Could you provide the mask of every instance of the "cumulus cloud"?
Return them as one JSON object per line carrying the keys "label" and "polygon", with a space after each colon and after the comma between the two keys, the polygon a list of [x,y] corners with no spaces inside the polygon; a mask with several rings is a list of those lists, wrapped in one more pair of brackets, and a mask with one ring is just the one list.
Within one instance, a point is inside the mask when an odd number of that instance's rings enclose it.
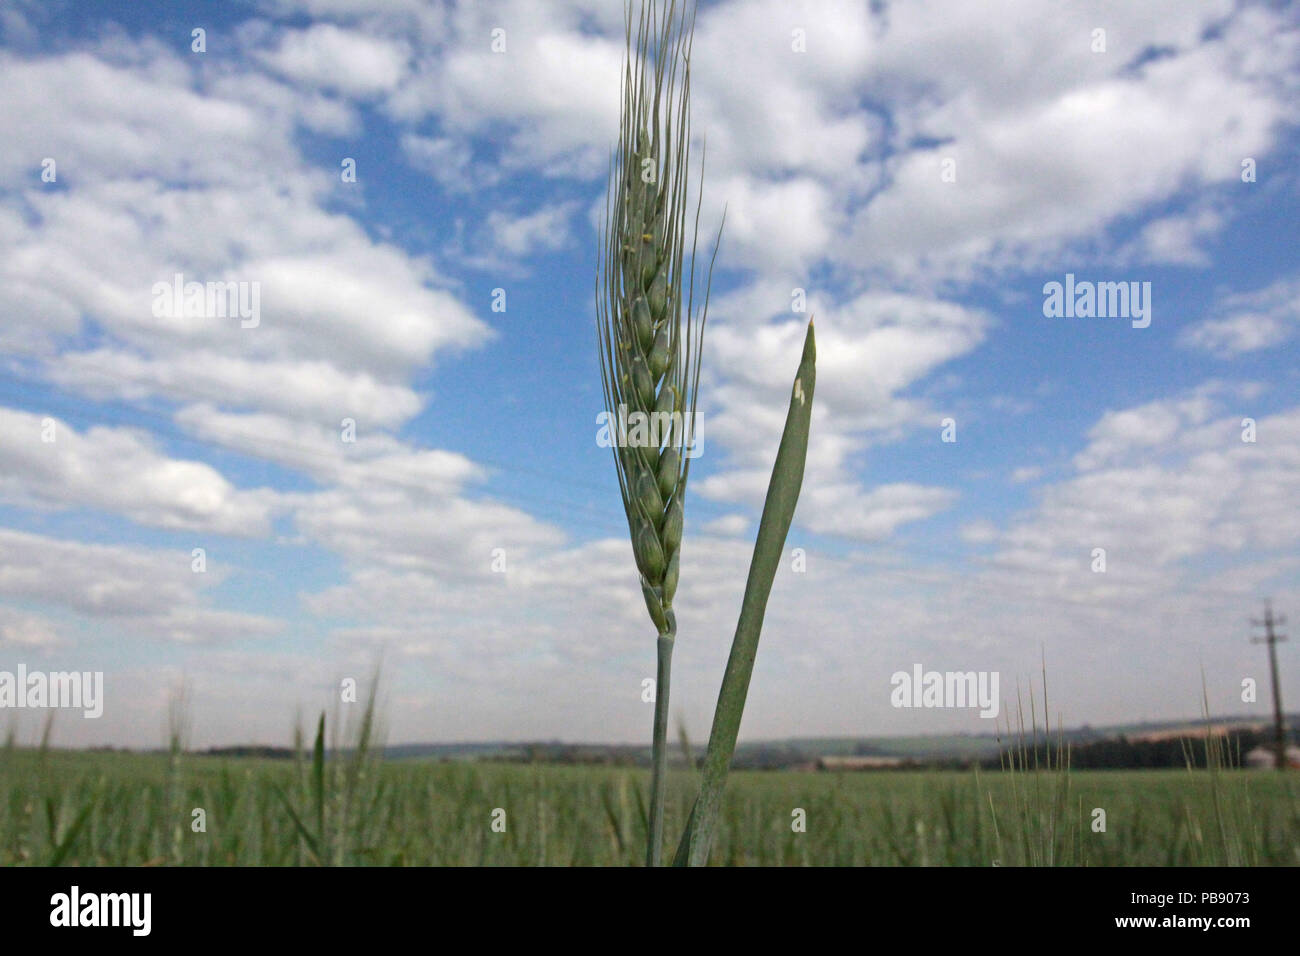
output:
{"label": "cumulus cloud", "polygon": [[204,642],[270,636],[282,629],[279,621],[259,615],[211,608],[201,592],[228,575],[216,564],[203,574],[193,572],[190,551],[162,552],[133,547],[96,544],[0,529],[0,594],[10,598],[42,602],[93,618],[129,637],[141,634],[181,643]]}
{"label": "cumulus cloud", "polygon": [[[956,496],[949,490],[905,482],[866,490],[852,473],[851,458],[874,442],[891,440],[939,418],[907,392],[944,363],[973,350],[983,339],[991,319],[980,310],[926,297],[892,293],[866,293],[843,303],[822,296],[807,307],[817,313],[818,377],[806,480],[811,491],[802,502],[798,520],[813,530],[876,541],[904,524],[926,518],[948,507]],[[733,468],[718,471],[697,483],[702,495],[759,507],[765,495],[773,456],[780,439],[789,400],[791,357],[798,355],[805,329],[804,320],[766,322],[790,293],[769,282],[722,299],[718,304],[719,320],[710,329],[710,348],[715,370],[701,428],[706,456],[719,443]]]}
{"label": "cumulus cloud", "polygon": [[[1240,158],[1268,152],[1283,124],[1295,121],[1293,73],[1300,51],[1279,10],[1168,2],[1107,10],[1105,52],[1092,51],[1095,14],[1020,3],[1014,17],[995,18],[940,0],[911,4],[746,2],[706,7],[697,23],[693,83],[697,128],[708,130],[707,188],[719,208],[704,210],[708,226],[728,204],[728,262],[759,268],[805,266],[825,256],[845,268],[872,266],[917,283],[935,270],[957,279],[980,265],[1011,269],[1071,247],[1148,207],[1237,179]],[[621,50],[616,18],[598,5],[560,4],[542,11],[522,2],[457,9],[449,16],[443,45],[429,53],[387,106],[407,122],[436,116],[444,128],[437,151],[455,157],[457,141],[503,123],[509,137],[487,166],[593,178],[600,176],[617,122],[616,90]],[[1227,218],[1208,206],[1191,216],[1169,215],[1146,226],[1136,248],[1147,262],[1204,263],[1200,240],[1220,230]],[[492,53],[492,28],[504,29],[508,53]],[[941,180],[945,159],[956,161],[956,182]]]}
{"label": "cumulus cloud", "polygon": [[526,215],[512,216],[506,213],[495,212],[489,216],[488,225],[496,247],[503,255],[524,258],[539,250],[552,251],[562,247],[569,239],[569,219],[574,209],[573,204],[549,205]]}
{"label": "cumulus cloud", "polygon": [[427,174],[449,191],[456,193],[463,193],[493,185],[501,179],[499,173],[476,162],[472,146],[464,140],[447,136],[435,137],[406,133],[401,138],[400,143],[404,156],[413,167]]}
{"label": "cumulus cloud", "polygon": [[[436,114],[444,129],[463,135],[492,131],[501,151],[495,161],[507,169],[531,168],[550,175],[595,175],[606,167],[609,135],[618,125],[618,79],[621,75],[622,39],[615,31],[598,34],[580,30],[584,19],[600,18],[607,27],[620,17],[622,11],[562,3],[543,6],[517,0],[488,7],[468,3],[453,9],[444,33],[421,58],[411,77],[387,101],[388,109],[401,121],[414,122]],[[504,31],[505,52],[493,52],[494,30]]]}
{"label": "cumulus cloud", "polygon": [[[204,397],[220,391],[223,402],[250,407],[296,403],[314,412],[351,403],[353,411],[393,424],[415,413],[420,403],[402,379],[444,350],[474,347],[489,338],[487,327],[441,284],[430,263],[368,236],[352,217],[327,210],[330,179],[305,166],[293,142],[296,117],[262,103],[199,91],[200,79],[173,54],[162,51],[145,71],[115,66],[86,53],[7,62],[0,119],[16,146],[6,157],[52,155],[70,179],[68,189],[12,192],[0,218],[6,344],[47,357],[51,376],[75,388],[84,374],[99,396],[118,378],[123,392]],[[186,281],[255,283],[262,313],[254,328],[221,313],[182,317],[156,309],[156,285],[173,283],[176,273]],[[58,348],[82,329],[82,316],[92,316],[112,342],[90,352]],[[268,396],[267,382],[286,375],[303,388],[297,396]],[[253,363],[269,363],[259,377]]]}
{"label": "cumulus cloud", "polygon": [[346,416],[385,428],[396,427],[419,412],[423,401],[410,387],[379,382],[367,372],[345,371],[324,360],[297,361],[271,358],[257,360],[199,349],[147,356],[115,348],[64,352],[48,369],[51,382],[96,398],[142,398],[157,394],[189,399],[245,405],[312,421],[334,421]]}
{"label": "cumulus cloud", "polygon": [[278,497],[272,490],[239,490],[211,466],[201,462],[173,459],[160,452],[148,435],[132,429],[93,427],[81,433],[57,419],[0,407],[0,497],[29,506],[68,508],[88,507],[121,514],[138,523],[162,528],[194,530],[249,536],[266,534]]}
{"label": "cumulus cloud", "polygon": [[294,82],[336,91],[348,96],[368,96],[395,89],[404,75],[409,54],[400,44],[371,36],[359,31],[342,29],[332,24],[322,23],[304,29],[286,32],[275,49],[261,54],[262,62]]}
{"label": "cumulus cloud", "polygon": [[[1006,269],[1058,254],[1069,244],[1195,185],[1204,189],[1238,180],[1240,158],[1269,150],[1282,124],[1295,119],[1288,78],[1300,50],[1269,10],[1250,8],[1211,33],[1229,11],[1228,5],[1157,4],[1109,10],[1106,19],[1107,52],[1091,53],[1092,13],[1025,3],[1018,16],[991,21],[974,11],[931,3],[888,7],[885,31],[869,58],[875,77],[913,77],[914,101],[901,107],[901,128],[911,130],[921,144],[903,147],[885,161],[888,182],[855,219],[852,239],[839,248],[846,257],[868,258],[905,272],[928,267],[963,276],[977,263]],[[946,183],[941,176],[946,158],[955,161],[956,181]],[[1170,245],[1169,228],[1156,226],[1150,241]],[[1146,48],[1163,48],[1168,56],[1141,58]]]}
{"label": "cumulus cloud", "polygon": [[[1160,580],[1189,558],[1210,554],[1264,553],[1292,546],[1300,539],[1300,519],[1288,505],[1300,491],[1300,409],[1287,409],[1259,418],[1256,432],[1268,438],[1244,442],[1240,416],[1229,409],[1252,393],[1213,385],[1182,396],[1106,413],[1089,432],[1089,444],[1075,456],[1075,475],[1040,488],[1040,503],[1005,529],[998,560],[1025,573],[1042,574],[1050,570],[1068,574],[1081,590],[1143,585],[1161,590]],[[1093,548],[1106,548],[1110,564],[1106,575],[1089,573]]]}
{"label": "cumulus cloud", "polygon": [[1188,327],[1179,337],[1180,345],[1226,359],[1274,347],[1292,339],[1300,325],[1300,280],[1288,278],[1279,280],[1260,290],[1223,296],[1215,303],[1210,316]]}

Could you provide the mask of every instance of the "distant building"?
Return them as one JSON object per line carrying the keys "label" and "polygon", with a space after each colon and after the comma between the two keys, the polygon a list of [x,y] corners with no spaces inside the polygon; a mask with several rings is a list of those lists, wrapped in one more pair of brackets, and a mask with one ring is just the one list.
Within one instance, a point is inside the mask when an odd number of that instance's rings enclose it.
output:
{"label": "distant building", "polygon": [[[1259,746],[1248,752],[1245,756],[1245,765],[1249,768],[1267,769],[1276,767],[1276,755],[1272,746]],[[1288,767],[1300,769],[1300,747],[1292,745],[1287,747],[1285,752]]]}

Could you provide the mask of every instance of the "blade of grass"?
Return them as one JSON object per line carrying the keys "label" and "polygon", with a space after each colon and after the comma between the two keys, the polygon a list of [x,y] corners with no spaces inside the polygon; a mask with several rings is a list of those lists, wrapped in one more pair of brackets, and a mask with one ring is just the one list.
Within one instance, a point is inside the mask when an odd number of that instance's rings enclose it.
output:
{"label": "blade of grass", "polygon": [[686,726],[684,720],[679,719],[678,726],[678,730],[679,744],[681,748],[685,764],[688,769],[693,770],[696,768],[696,762]]}
{"label": "blade of grass", "polygon": [[312,781],[318,839],[317,847],[324,836],[325,830],[324,818],[325,814],[324,759],[325,715],[323,711],[319,717],[318,728],[313,750]]}
{"label": "blade of grass", "polygon": [[55,848],[47,865],[51,867],[60,866],[68,854],[95,807],[96,799],[93,799],[82,809]]}
{"label": "blade of grass", "polygon": [[624,851],[625,845],[622,829],[622,820],[615,807],[609,785],[601,787],[601,796],[608,823],[612,834],[618,856],[621,860]]}
{"label": "blade of grass", "polygon": [[290,817],[299,835],[306,844],[316,863],[320,864],[322,860],[318,842],[316,838],[303,823],[293,807],[287,796],[279,786],[272,784],[273,791],[279,798]]}

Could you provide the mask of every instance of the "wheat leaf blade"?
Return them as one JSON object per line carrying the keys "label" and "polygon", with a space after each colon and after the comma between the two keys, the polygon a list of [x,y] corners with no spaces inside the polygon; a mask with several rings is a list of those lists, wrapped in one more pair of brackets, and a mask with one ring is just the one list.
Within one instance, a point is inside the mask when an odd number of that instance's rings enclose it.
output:
{"label": "wheat leaf blade", "polygon": [[789,410],[764,504],[738,623],[720,691],[704,765],[700,792],[678,848],[674,864],[697,866],[706,864],[736,743],[768,600],[801,489],[810,428],[815,375],[816,352],[813,325],[810,320],[800,363],[792,390]]}

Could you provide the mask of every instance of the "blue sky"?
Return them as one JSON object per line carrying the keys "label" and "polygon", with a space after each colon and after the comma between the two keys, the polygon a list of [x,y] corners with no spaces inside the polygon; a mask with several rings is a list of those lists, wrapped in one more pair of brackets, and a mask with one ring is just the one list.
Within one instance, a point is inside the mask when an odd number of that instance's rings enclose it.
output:
{"label": "blue sky", "polygon": [[[105,670],[109,697],[102,719],[62,721],[63,742],[156,744],[168,695],[189,683],[196,743],[287,739],[294,709],[326,706],[343,677],[366,675],[383,652],[391,739],[643,739],[651,716],[639,690],[654,661],[608,451],[594,441],[602,402],[593,327],[597,228],[617,122],[621,5],[570,0],[459,4],[271,0],[233,4],[15,3],[0,14],[0,664]],[[707,136],[700,232],[710,235],[727,207],[702,377],[704,454],[693,470],[680,598],[675,707],[697,737],[708,724],[806,317],[790,309],[797,288],[817,317],[820,373],[807,479],[771,607],[744,731],[750,737],[989,730],[972,712],[892,709],[888,676],[909,667],[1001,672],[1004,695],[1035,678],[1045,654],[1054,705],[1070,724],[1197,714],[1202,670],[1216,711],[1266,712],[1239,698],[1243,678],[1267,679],[1247,622],[1266,596],[1294,610],[1300,564],[1300,406],[1294,357],[1299,323],[1300,25],[1283,5],[1161,2],[1140,5],[1021,3],[998,19],[959,3],[744,2],[702,5],[693,61],[694,130]],[[189,280],[257,283],[260,323],[154,315],[151,289],[180,271]],[[1151,320],[1045,317],[1044,283],[1077,280],[1151,283]],[[1297,700],[1300,682],[1284,650],[1284,698]],[[191,571],[191,549],[204,548],[208,571]]]}

